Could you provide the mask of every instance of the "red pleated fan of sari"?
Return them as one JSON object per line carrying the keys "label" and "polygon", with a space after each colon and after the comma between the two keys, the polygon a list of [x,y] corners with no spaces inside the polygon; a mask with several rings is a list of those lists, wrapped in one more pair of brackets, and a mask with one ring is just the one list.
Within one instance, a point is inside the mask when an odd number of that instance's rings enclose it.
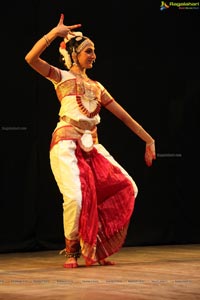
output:
{"label": "red pleated fan of sari", "polygon": [[114,166],[102,155],[94,148],[88,153],[83,152],[79,147],[77,147],[76,154],[80,171],[80,175],[82,194],[82,207],[79,225],[79,232],[81,248],[81,252],[88,266],[111,255],[118,251],[122,246],[125,240],[131,216],[134,209],[135,200],[133,186],[131,182],[121,171],[118,167]]}

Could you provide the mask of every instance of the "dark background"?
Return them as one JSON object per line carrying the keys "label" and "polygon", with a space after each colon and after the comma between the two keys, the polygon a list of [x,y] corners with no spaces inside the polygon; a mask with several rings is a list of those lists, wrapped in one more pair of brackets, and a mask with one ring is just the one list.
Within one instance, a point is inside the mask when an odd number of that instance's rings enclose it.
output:
{"label": "dark background", "polygon": [[[4,7],[1,11],[1,82],[2,88],[0,118],[1,128],[1,145],[0,149],[1,167],[0,232],[0,252],[31,251],[44,249],[61,249],[64,245],[62,218],[62,199],[52,174],[49,162],[49,148],[52,132],[58,120],[59,104],[51,83],[39,75],[26,64],[24,57],[35,42],[57,24],[62,12],[65,16],[65,24],[69,25],[79,23],[83,25],[81,30],[95,42],[97,59],[93,69],[88,71],[88,75],[100,81],[120,104],[156,139],[157,159],[150,169],[144,163],[145,144],[119,121],[104,109],[101,113],[102,122],[99,127],[99,140],[132,176],[138,185],[139,191],[125,244],[125,246],[200,243],[199,192],[199,123],[196,118],[199,114],[200,86],[199,63],[199,11],[189,10],[182,11],[171,8],[160,12],[160,3],[123,1],[89,1],[34,0],[25,2],[21,1],[4,2]],[[58,49],[61,39],[56,39],[42,56],[53,64],[59,66],[59,54]]]}

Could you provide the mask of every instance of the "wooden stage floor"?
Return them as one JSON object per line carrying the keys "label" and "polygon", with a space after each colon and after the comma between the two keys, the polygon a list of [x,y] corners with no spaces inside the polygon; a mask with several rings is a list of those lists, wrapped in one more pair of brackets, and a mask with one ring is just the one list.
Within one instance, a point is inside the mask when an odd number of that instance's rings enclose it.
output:
{"label": "wooden stage floor", "polygon": [[196,244],[188,245],[147,246],[137,247],[124,247],[116,254],[112,255],[111,259],[117,263],[113,266],[103,266],[95,265],[85,268],[83,259],[79,258],[79,267],[74,269],[66,269],[62,267],[65,260],[65,255],[59,255],[59,250],[18,253],[6,253],[0,254],[0,300],[31,300],[35,299],[54,300],[60,299],[64,300],[68,299],[73,300],[129,300],[127,299],[146,300],[176,299],[187,300],[200,299],[200,245]]}

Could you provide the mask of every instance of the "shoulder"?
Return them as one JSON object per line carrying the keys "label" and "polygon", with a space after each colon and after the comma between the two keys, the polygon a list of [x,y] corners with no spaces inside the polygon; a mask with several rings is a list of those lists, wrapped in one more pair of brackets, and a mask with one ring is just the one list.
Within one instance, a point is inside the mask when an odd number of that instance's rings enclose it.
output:
{"label": "shoulder", "polygon": [[62,82],[67,80],[69,79],[73,79],[74,77],[74,75],[68,71],[63,69],[61,69],[51,65],[50,68],[48,76],[46,78],[50,80],[55,86]]}
{"label": "shoulder", "polygon": [[106,106],[115,100],[114,99],[112,96],[104,86],[98,81],[96,81],[96,85],[97,84],[101,91],[101,102],[103,106]]}
{"label": "shoulder", "polygon": [[69,71],[60,69],[61,77],[61,81],[65,81],[65,80],[77,78]]}
{"label": "shoulder", "polygon": [[104,87],[99,81],[93,80],[96,84],[101,90],[102,92],[105,88]]}

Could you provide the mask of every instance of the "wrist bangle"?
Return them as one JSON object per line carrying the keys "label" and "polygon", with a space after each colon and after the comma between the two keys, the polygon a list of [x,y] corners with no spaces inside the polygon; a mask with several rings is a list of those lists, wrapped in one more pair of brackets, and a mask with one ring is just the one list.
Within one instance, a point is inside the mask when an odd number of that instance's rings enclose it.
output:
{"label": "wrist bangle", "polygon": [[154,139],[152,142],[148,143],[145,144],[148,146],[150,146],[154,144],[155,143]]}
{"label": "wrist bangle", "polygon": [[46,43],[46,47],[48,47],[50,44],[50,42],[47,36],[47,35],[42,36],[44,37]]}

